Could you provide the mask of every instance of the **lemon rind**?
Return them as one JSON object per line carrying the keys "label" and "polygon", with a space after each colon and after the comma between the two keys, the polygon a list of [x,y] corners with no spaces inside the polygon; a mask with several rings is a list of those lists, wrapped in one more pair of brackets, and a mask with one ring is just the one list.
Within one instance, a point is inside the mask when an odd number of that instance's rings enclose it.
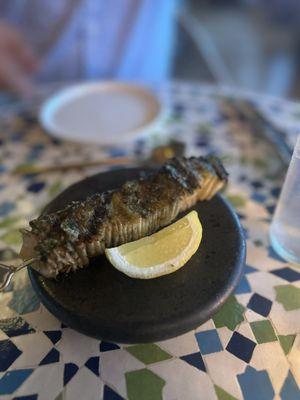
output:
{"label": "lemon rind", "polygon": [[[105,251],[106,256],[114,267],[128,276],[133,278],[144,279],[151,279],[172,273],[184,266],[187,262],[195,253],[198,249],[202,239],[202,225],[197,217],[197,223],[191,225],[193,232],[189,243],[179,257],[175,257],[167,262],[152,266],[141,268],[130,263],[118,252],[118,247],[107,249]],[[192,214],[197,212],[193,211],[186,216],[190,221],[192,218]]]}

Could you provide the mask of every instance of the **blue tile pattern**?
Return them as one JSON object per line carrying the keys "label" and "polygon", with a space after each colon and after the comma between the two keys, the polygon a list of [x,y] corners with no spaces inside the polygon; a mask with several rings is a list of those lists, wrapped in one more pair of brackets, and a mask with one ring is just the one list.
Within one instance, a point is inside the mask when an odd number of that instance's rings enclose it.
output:
{"label": "blue tile pattern", "polygon": [[37,144],[33,146],[32,146],[26,158],[29,161],[36,161],[41,155],[44,150],[45,146],[42,144]]}
{"label": "blue tile pattern", "polygon": [[183,360],[194,367],[202,371],[206,372],[206,368],[202,357],[200,352],[196,352],[198,353],[189,354],[181,357],[179,357]]}
{"label": "blue tile pattern", "polygon": [[272,306],[272,302],[268,299],[256,293],[254,293],[250,299],[249,303],[248,303],[247,307],[261,315],[265,317],[267,317],[269,314]]}
{"label": "blue tile pattern", "polygon": [[259,203],[264,203],[266,201],[267,197],[268,196],[258,193],[253,193],[251,197],[251,199]]}
{"label": "blue tile pattern", "polygon": [[100,344],[100,352],[104,352],[113,350],[120,349],[120,348],[117,344],[103,341]]}
{"label": "blue tile pattern", "polygon": [[0,341],[0,372],[6,371],[13,363],[22,353],[15,345],[11,340],[4,340]]}
{"label": "blue tile pattern", "polygon": [[281,187],[275,187],[270,190],[270,194],[274,197],[278,198],[281,191]]}
{"label": "blue tile pattern", "polygon": [[15,209],[15,204],[9,201],[6,201],[0,204],[0,217],[3,217],[9,214],[9,213]]}
{"label": "blue tile pattern", "polygon": [[24,381],[32,374],[33,370],[34,369],[18,369],[20,370],[9,371],[11,372],[6,372],[4,376],[0,379],[0,395],[12,394],[15,390],[19,388]]}
{"label": "blue tile pattern", "polygon": [[53,344],[56,344],[61,339],[62,333],[61,331],[57,330],[53,331],[44,331],[44,334],[50,339]]}
{"label": "blue tile pattern", "polygon": [[239,283],[234,292],[236,294],[240,294],[249,293],[251,292],[251,288],[247,278],[246,275],[243,275]]}
{"label": "blue tile pattern", "polygon": [[273,259],[275,260],[286,264],[286,261],[280,256],[275,252],[271,246],[269,246],[268,249],[268,256]]}
{"label": "blue tile pattern", "polygon": [[282,388],[280,393],[281,397],[281,400],[299,400],[300,398],[300,390],[290,370],[289,372]]}
{"label": "blue tile pattern", "polygon": [[284,267],[286,268],[283,268],[271,271],[273,274],[289,282],[294,282],[300,280],[300,272],[288,267]]}
{"label": "blue tile pattern", "polygon": [[245,266],[245,274],[249,274],[252,273],[257,272],[257,269],[247,264]]}
{"label": "blue tile pattern", "polygon": [[[53,195],[52,189],[55,183],[62,189],[90,174],[92,170],[73,171],[55,176],[51,174],[18,176],[11,180],[8,171],[20,165],[51,165],[62,159],[71,163],[75,155],[80,159],[115,157],[136,155],[146,158],[152,147],[171,139],[185,141],[188,154],[199,155],[214,153],[222,156],[231,176],[224,195],[236,197],[238,216],[248,237],[247,262],[244,275],[234,294],[235,302],[228,302],[216,319],[207,321],[207,325],[185,335],[156,344],[155,349],[160,348],[170,354],[170,358],[146,365],[133,355],[125,351],[122,345],[89,338],[68,328],[55,319],[40,303],[31,287],[25,271],[16,275],[11,286],[0,298],[0,379],[5,392],[14,391],[3,399],[34,400],[43,398],[46,381],[48,399],[68,400],[75,387],[80,399],[97,397],[106,400],[132,400],[125,382],[129,374],[141,373],[141,378],[153,374],[164,386],[162,396],[167,400],[175,398],[193,398],[200,393],[203,399],[216,398],[217,390],[240,399],[257,399],[280,398],[284,400],[298,398],[300,376],[297,368],[299,320],[300,312],[291,290],[299,285],[299,272],[268,248],[268,229],[282,183],[284,171],[278,159],[272,156],[267,147],[241,128],[240,135],[232,134],[232,124],[228,116],[220,114],[220,98],[232,93],[203,85],[170,83],[162,92],[170,101],[170,112],[165,121],[152,132],[135,142],[113,148],[66,143],[44,134],[37,125],[36,113],[27,112],[18,116],[0,115],[0,132],[8,133],[0,141],[3,150],[0,165],[0,260],[14,260],[20,249],[9,234],[24,226],[28,220],[35,217]],[[255,104],[263,109],[271,120],[280,114],[280,123],[284,124],[288,144],[292,147],[299,131],[300,111],[299,105],[277,100],[267,100],[254,96]],[[260,343],[255,344],[250,323],[262,319],[257,313],[265,316],[265,321],[270,322],[280,343],[268,332],[256,331],[261,337]],[[25,379],[15,391],[7,374],[28,368],[35,370],[27,378],[21,374],[18,381]],[[292,310],[285,310],[273,295],[276,285],[282,285],[282,294],[286,288],[286,301],[292,303]],[[274,362],[265,362],[271,352]],[[142,351],[153,351],[145,346]]]}
{"label": "blue tile pattern", "polygon": [[243,374],[237,376],[244,398],[244,400],[272,400],[274,396],[274,392],[268,373],[265,371],[258,371],[253,368],[248,366]]}
{"label": "blue tile pattern", "polygon": [[264,183],[262,181],[256,180],[254,181],[252,181],[251,184],[254,189],[260,189],[264,187]]}
{"label": "blue tile pattern", "polygon": [[30,192],[37,193],[41,191],[45,186],[45,182],[35,182],[31,184],[27,187],[27,191]]}
{"label": "blue tile pattern", "polygon": [[59,362],[60,358],[60,354],[58,350],[54,348],[52,348],[49,352],[41,361],[39,365],[44,365]]}
{"label": "blue tile pattern", "polygon": [[86,361],[85,366],[97,376],[101,375],[100,374],[100,357],[91,357]]}
{"label": "blue tile pattern", "polygon": [[195,334],[199,347],[200,350],[203,355],[217,352],[223,350],[223,348],[216,330],[209,330],[207,331],[199,332]]}
{"label": "blue tile pattern", "polygon": [[77,365],[73,363],[66,363],[64,367],[64,369],[63,382],[64,386],[74,377],[78,370],[79,369]]}
{"label": "blue tile pattern", "polygon": [[103,396],[103,400],[123,400],[125,399],[118,394],[112,389],[106,385],[104,387]]}
{"label": "blue tile pattern", "polygon": [[266,209],[272,217],[274,214],[275,209],[275,205],[268,205],[270,206],[266,206]]}
{"label": "blue tile pattern", "polygon": [[253,341],[237,332],[234,332],[226,348],[226,350],[234,355],[238,358],[248,363],[250,362],[254,349],[256,345]]}
{"label": "blue tile pattern", "polygon": [[5,320],[0,320],[0,330],[2,330],[8,337],[12,337],[16,336],[23,335],[35,332],[35,330],[31,327],[29,325],[25,320],[20,317],[13,317],[15,318],[3,319]]}

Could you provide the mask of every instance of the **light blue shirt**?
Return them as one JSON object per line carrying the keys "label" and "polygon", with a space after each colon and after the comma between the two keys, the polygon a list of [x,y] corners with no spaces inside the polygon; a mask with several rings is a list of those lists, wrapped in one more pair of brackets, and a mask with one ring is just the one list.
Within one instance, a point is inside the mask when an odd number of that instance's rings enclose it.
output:
{"label": "light blue shirt", "polygon": [[172,58],[177,0],[50,0],[46,1],[34,0],[0,0],[0,18],[14,25],[27,39],[42,58],[41,70],[38,79],[42,81],[50,81],[84,79],[117,79],[124,80],[157,81],[166,79],[169,75]]}

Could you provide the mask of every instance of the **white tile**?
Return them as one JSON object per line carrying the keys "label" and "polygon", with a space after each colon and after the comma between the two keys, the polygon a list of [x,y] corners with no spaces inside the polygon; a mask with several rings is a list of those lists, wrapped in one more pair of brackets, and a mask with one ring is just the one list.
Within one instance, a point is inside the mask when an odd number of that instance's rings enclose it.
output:
{"label": "white tile", "polygon": [[23,318],[33,327],[39,330],[59,330],[61,326],[61,322],[55,317],[42,305],[41,305],[39,309],[36,311],[22,315]]}
{"label": "white tile", "polygon": [[210,376],[214,383],[222,388],[230,394],[238,399],[242,399],[243,397],[236,376],[244,372],[247,364],[230,353],[225,351],[204,355],[205,362],[207,366],[208,372]]}
{"label": "white tile", "polygon": [[148,366],[148,369],[155,373],[166,381],[166,383],[163,389],[164,399],[172,399],[170,398],[189,400],[217,400],[212,381],[207,374],[192,366],[182,360],[176,359],[154,365]]}
{"label": "white tile", "polygon": [[256,342],[256,340],[253,333],[251,328],[248,322],[244,322],[246,323],[243,323],[238,327],[237,332],[255,342]]}
{"label": "white tile", "polygon": [[38,400],[51,400],[55,399],[58,394],[62,391],[63,385],[63,377],[64,365],[61,363],[56,363],[38,367],[20,387],[14,394],[14,396],[24,396],[29,395],[33,393],[39,393]]}
{"label": "white tile", "polygon": [[70,381],[67,385],[65,391],[65,396],[64,400],[73,400],[77,399],[88,400],[98,400],[102,398],[103,386],[101,379],[88,369],[83,366]]}
{"label": "white tile", "polygon": [[1,319],[5,319],[13,317],[17,315],[15,311],[10,308],[9,308],[8,304],[12,298],[13,294],[12,292],[7,292],[5,293],[0,293],[0,299],[1,315]]}
{"label": "white tile", "polygon": [[0,340],[4,340],[8,339],[8,337],[1,329],[0,331]]}
{"label": "white tile", "polygon": [[0,398],[2,400],[11,400],[12,399],[11,395],[2,395]]}
{"label": "white tile", "polygon": [[51,341],[41,332],[38,332],[15,337],[11,338],[11,341],[23,352],[12,365],[11,368],[12,369],[27,367],[33,367],[37,366],[47,353],[52,349],[53,345]]}
{"label": "white tile", "polygon": [[90,357],[95,356],[99,353],[99,340],[92,338],[68,328],[62,329],[62,335],[61,339],[56,347],[61,353],[62,360],[65,363],[75,363],[79,367],[83,365]]}
{"label": "white tile", "polygon": [[229,341],[233,334],[233,332],[229,329],[227,327],[223,327],[221,328],[217,328],[217,332],[218,330],[219,337],[224,349],[225,349]]}
{"label": "white tile", "polygon": [[247,277],[248,280],[253,292],[255,292],[268,299],[274,301],[276,297],[276,293],[275,291],[274,286],[282,284],[282,279],[279,278],[274,275],[267,272],[253,272],[255,273],[248,274]]}
{"label": "white tile", "polygon": [[244,306],[246,308],[247,305],[250,299],[253,294],[254,293],[247,293],[243,294],[235,294],[236,297],[238,302]]}
{"label": "white tile", "polygon": [[[262,247],[257,247],[253,245],[250,241],[247,241],[247,263],[255,268],[256,268],[261,271],[267,271],[275,269],[281,268],[285,265],[283,263],[274,259],[268,257],[268,251],[266,248]],[[253,274],[248,274],[247,277],[248,277]]]}
{"label": "white tile", "polygon": [[145,368],[145,365],[139,361],[125,350],[114,350],[101,353],[101,378],[117,391],[121,396],[126,397],[126,383],[124,374],[127,372],[140,369]]}
{"label": "white tile", "polygon": [[249,237],[250,237],[252,241],[257,240],[261,240],[265,246],[268,246],[268,241],[269,241],[268,237],[269,231],[269,224],[261,221],[256,220],[258,219],[254,219],[250,218],[252,219],[247,219],[243,221],[243,225],[248,231]]}
{"label": "white tile", "polygon": [[215,325],[212,319],[209,319],[209,320],[198,327],[196,328],[196,332],[200,332],[209,330],[214,329],[215,329]]}
{"label": "white tile", "polygon": [[5,319],[15,317],[19,315],[13,310],[12,309],[5,305],[3,307],[1,304],[1,319]]}
{"label": "white tile", "polygon": [[274,302],[269,316],[278,334],[282,335],[295,334],[300,333],[300,309],[288,311],[287,312],[284,308],[281,303]]}
{"label": "white tile", "polygon": [[257,313],[250,309],[247,309],[244,314],[246,319],[249,323],[252,322],[261,320],[265,320],[265,317]]}
{"label": "white tile", "polygon": [[281,389],[287,375],[289,367],[288,363],[279,342],[273,342],[265,343],[257,345],[254,350],[251,361],[251,366],[258,370],[267,370],[273,386],[275,393],[279,393]]}
{"label": "white tile", "polygon": [[265,207],[260,204],[256,202],[251,200],[252,199],[247,199],[247,201],[243,210],[247,215],[255,216],[253,217],[256,219],[268,218],[269,216],[268,212],[266,211]]}
{"label": "white tile", "polygon": [[171,354],[176,356],[180,356],[198,352],[199,350],[198,344],[195,337],[195,333],[196,332],[192,331],[185,334],[168,340],[162,341],[157,343],[160,347]]}
{"label": "white tile", "polygon": [[17,210],[18,214],[23,215],[29,215],[33,213],[34,212],[35,204],[36,206],[35,202],[29,201],[29,199],[25,199],[20,200],[16,203],[17,205]]}

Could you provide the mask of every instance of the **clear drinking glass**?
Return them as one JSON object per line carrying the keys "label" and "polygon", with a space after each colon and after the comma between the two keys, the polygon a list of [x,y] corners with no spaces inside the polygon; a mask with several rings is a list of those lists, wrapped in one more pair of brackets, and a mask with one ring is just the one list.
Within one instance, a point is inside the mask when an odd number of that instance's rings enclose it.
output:
{"label": "clear drinking glass", "polygon": [[270,229],[270,238],[272,246],[277,253],[286,260],[300,265],[300,136],[299,134],[296,144],[281,193],[278,202]]}

